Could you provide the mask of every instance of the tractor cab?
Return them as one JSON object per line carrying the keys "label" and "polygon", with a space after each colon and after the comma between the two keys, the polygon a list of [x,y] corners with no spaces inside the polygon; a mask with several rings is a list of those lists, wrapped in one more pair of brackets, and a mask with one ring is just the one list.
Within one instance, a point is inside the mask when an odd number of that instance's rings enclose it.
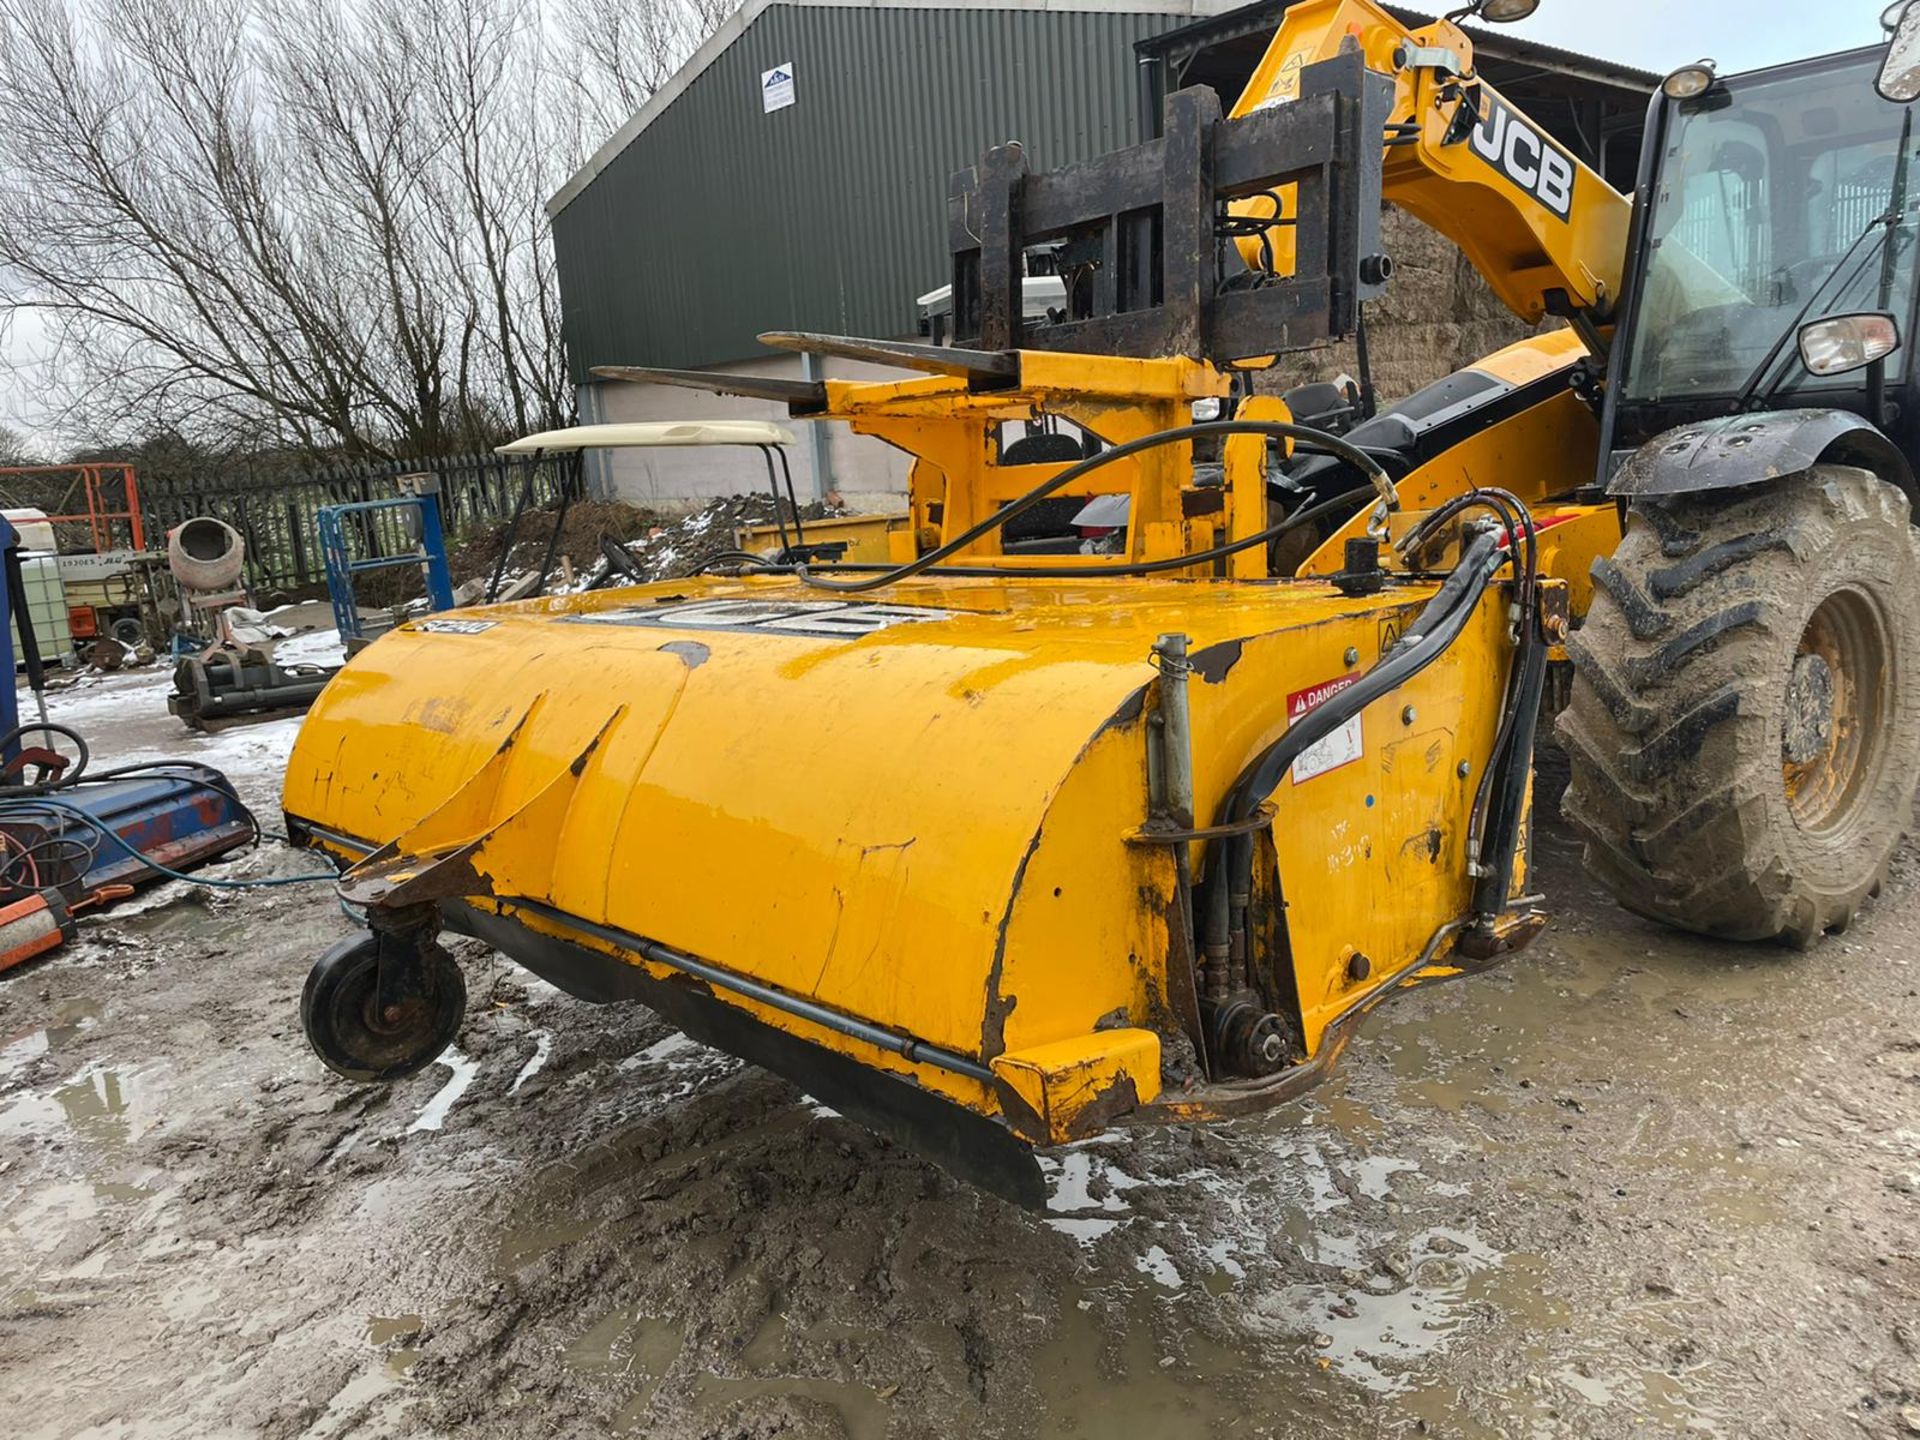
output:
{"label": "tractor cab", "polygon": [[1906,399],[1913,380],[1916,232],[1920,219],[1920,138],[1909,94],[1897,82],[1910,71],[1912,43],[1897,32],[1891,43],[1723,78],[1704,61],[1668,75],[1649,117],[1609,393],[1611,469],[1642,444],[1675,428],[1737,413],[1820,408],[1860,416],[1914,454],[1915,409]]}

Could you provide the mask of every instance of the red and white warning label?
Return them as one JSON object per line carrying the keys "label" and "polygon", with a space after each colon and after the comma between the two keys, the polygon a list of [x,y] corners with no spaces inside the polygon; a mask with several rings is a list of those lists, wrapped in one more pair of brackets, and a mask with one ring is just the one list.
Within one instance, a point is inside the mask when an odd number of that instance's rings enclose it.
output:
{"label": "red and white warning label", "polygon": [[[1292,781],[1297,784],[1360,759],[1364,752],[1362,717],[1357,713],[1341,726],[1305,749],[1296,758],[1291,769]],[[1360,677],[1350,673],[1288,695],[1288,723],[1290,728],[1321,703],[1354,683]]]}

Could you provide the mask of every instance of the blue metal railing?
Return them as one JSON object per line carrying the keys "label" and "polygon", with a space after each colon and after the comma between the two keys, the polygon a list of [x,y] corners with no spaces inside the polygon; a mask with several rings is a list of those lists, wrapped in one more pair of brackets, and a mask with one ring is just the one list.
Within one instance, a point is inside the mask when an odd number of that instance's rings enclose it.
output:
{"label": "blue metal railing", "polygon": [[[404,492],[400,497],[319,507],[316,519],[331,604],[342,640],[364,638],[354,587],[354,576],[369,571],[407,566],[423,569],[430,608],[436,611],[454,608],[439,498],[439,483],[436,475],[400,476],[399,483]],[[348,516],[409,509],[418,512],[418,546],[413,552],[355,559],[349,541]]]}

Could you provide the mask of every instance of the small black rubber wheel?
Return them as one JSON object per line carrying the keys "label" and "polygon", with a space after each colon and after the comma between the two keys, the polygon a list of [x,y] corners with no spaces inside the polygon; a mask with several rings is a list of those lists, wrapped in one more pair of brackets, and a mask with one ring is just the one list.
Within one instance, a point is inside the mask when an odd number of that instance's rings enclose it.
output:
{"label": "small black rubber wheel", "polygon": [[1893,851],[1911,823],[1916,774],[1920,774],[1920,546],[1903,492],[1862,469],[1822,464],[1790,483],[1635,504],[1619,549],[1594,565],[1594,603],[1569,645],[1575,667],[1571,698],[1557,725],[1571,773],[1562,812],[1584,841],[1587,867],[1629,909],[1684,929],[1731,940],[1779,939],[1803,947],[1844,928],[1883,881]]}
{"label": "small black rubber wheel", "polygon": [[442,947],[427,941],[419,958],[420,972],[416,991],[381,1014],[376,1007],[379,943],[371,934],[344,939],[326,952],[310,971],[302,995],[301,1020],[308,1041],[323,1063],[340,1075],[361,1082],[385,1082],[418,1072],[436,1059],[456,1039],[466,1008],[466,989],[458,965]]}

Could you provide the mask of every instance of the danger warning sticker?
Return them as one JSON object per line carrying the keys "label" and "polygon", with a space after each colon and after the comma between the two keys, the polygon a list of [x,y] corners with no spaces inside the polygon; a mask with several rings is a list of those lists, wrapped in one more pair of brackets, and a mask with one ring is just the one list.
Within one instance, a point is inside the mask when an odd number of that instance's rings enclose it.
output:
{"label": "danger warning sticker", "polygon": [[[1364,753],[1362,717],[1357,714],[1341,726],[1305,749],[1296,758],[1291,769],[1292,781],[1297,784],[1360,759]],[[1344,675],[1288,695],[1288,722],[1290,729],[1310,711],[1357,680],[1359,675]]]}

